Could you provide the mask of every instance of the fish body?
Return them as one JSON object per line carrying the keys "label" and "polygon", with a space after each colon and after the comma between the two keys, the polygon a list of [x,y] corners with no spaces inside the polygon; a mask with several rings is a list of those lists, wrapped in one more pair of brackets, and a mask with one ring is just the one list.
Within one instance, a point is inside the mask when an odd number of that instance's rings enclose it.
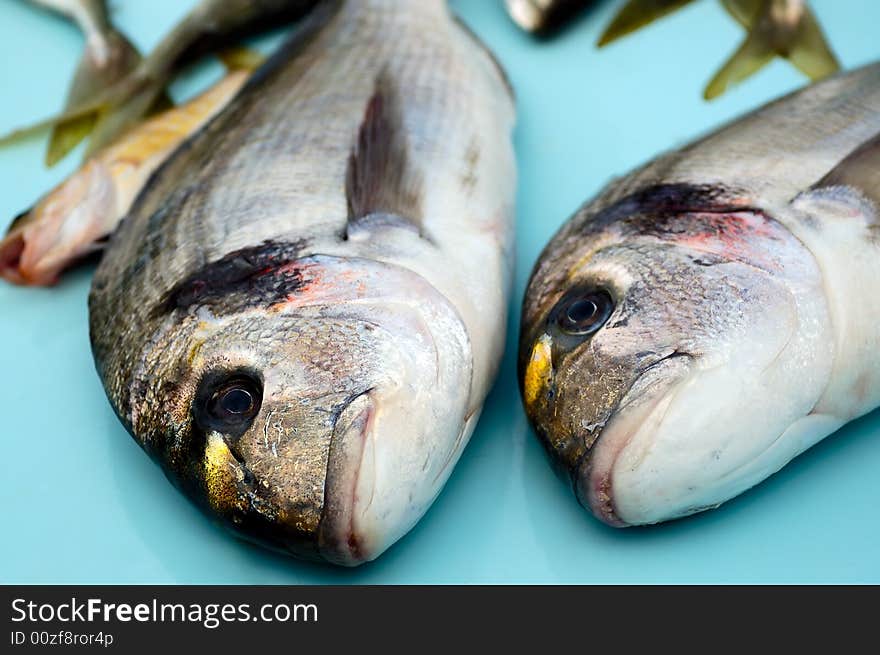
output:
{"label": "fish body", "polygon": [[827,80],[769,105],[679,151],[664,156],[616,182],[576,213],[548,244],[534,270],[524,302],[520,354],[524,404],[540,438],[571,482],[581,503],[603,521],[616,526],[651,524],[712,508],[755,485],[840,426],[880,405],[880,303],[875,285],[880,278],[880,64]]}
{"label": "fish body", "polygon": [[234,70],[208,90],[188,102],[148,119],[87,160],[80,169],[48,193],[29,210],[16,219],[0,243],[0,276],[13,283],[44,286],[55,284],[63,271],[86,256],[100,249],[124,217],[153,172],[189,137],[221,110],[247,80],[250,72],[246,70]]}
{"label": "fish body", "polygon": [[288,45],[261,69],[227,108],[158,170],[114,236],[95,276],[89,306],[95,364],[115,411],[135,438],[187,495],[242,536],[296,556],[350,565],[373,559],[412,527],[441,490],[473,429],[501,357],[510,277],[515,166],[510,138],[514,117],[513,99],[500,68],[486,49],[450,15],[443,1],[352,0],[322,5]]}

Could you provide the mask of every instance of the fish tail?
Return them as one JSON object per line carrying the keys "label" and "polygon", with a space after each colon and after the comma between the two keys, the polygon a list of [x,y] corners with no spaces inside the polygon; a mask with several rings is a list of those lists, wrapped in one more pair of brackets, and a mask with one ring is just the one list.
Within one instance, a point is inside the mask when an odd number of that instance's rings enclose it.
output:
{"label": "fish tail", "polygon": [[704,91],[704,99],[711,100],[720,96],[729,88],[749,77],[769,63],[775,55],[770,43],[766,41],[758,31],[754,30],[749,33],[746,39],[709,82]]}
{"label": "fish tail", "polygon": [[805,7],[804,12],[796,38],[792,44],[787,57],[792,64],[812,80],[816,81],[837,72],[840,68],[839,60],[831,49],[815,16],[809,7]]}
{"label": "fish tail", "polygon": [[694,0],[629,0],[613,18],[600,37],[597,46],[602,47],[643,27],[691,3]]}
{"label": "fish tail", "polygon": [[739,48],[715,75],[704,90],[704,98],[710,100],[720,96],[724,91],[755,73],[777,56],[784,57],[814,81],[827,76],[839,70],[839,63],[830,48],[812,11],[804,4],[801,9],[795,26],[773,25],[783,20],[774,17],[773,7],[764,0],[723,0],[722,5],[748,32],[748,36]]}
{"label": "fish tail", "polygon": [[[65,109],[74,108],[96,97],[134,70],[141,60],[140,54],[124,35],[112,30],[101,35],[102,39],[88,39],[86,47],[75,72],[67,98]],[[59,121],[53,126],[45,157],[45,164],[50,167],[55,165],[92,132],[97,122],[97,115],[92,113]]]}
{"label": "fish tail", "polygon": [[132,201],[155,168],[173,151],[226,105],[248,79],[250,71],[237,70],[231,72],[209,89],[190,101],[161,113],[143,122],[86,162],[78,171],[50,192],[31,209],[15,218],[0,243],[0,277],[19,285],[53,285],[66,269],[84,257],[101,249],[105,241],[123,218]]}

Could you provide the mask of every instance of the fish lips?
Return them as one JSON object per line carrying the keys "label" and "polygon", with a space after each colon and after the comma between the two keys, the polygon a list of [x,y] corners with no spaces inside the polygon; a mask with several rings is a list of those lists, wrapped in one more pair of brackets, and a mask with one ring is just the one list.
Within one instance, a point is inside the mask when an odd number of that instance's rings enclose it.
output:
{"label": "fish lips", "polygon": [[373,558],[377,553],[377,538],[361,530],[364,511],[371,503],[375,480],[375,466],[369,467],[369,462],[375,455],[374,426],[377,407],[371,391],[366,391],[355,398],[342,410],[337,418],[331,443],[326,476],[324,504],[317,537],[318,548],[325,559],[333,563],[345,566],[355,566]]}

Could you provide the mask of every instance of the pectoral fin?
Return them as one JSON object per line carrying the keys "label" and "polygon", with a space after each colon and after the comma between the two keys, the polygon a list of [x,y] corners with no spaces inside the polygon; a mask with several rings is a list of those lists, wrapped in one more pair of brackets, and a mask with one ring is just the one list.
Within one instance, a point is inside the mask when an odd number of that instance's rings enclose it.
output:
{"label": "pectoral fin", "polygon": [[821,180],[813,188],[818,188],[840,186],[848,187],[857,191],[872,201],[880,211],[880,132],[871,139],[864,143],[852,152]]}
{"label": "pectoral fin", "polygon": [[371,218],[377,215],[392,216],[398,221],[407,221],[421,232],[421,181],[408,164],[407,139],[396,91],[390,79],[384,74],[377,80],[374,93],[369,100],[349,159],[346,178],[349,231],[360,231],[368,225],[389,225],[388,220],[376,221]]}
{"label": "pectoral fin", "polygon": [[615,16],[602,34],[597,44],[600,48],[641,28],[691,3],[693,0],[629,0]]}

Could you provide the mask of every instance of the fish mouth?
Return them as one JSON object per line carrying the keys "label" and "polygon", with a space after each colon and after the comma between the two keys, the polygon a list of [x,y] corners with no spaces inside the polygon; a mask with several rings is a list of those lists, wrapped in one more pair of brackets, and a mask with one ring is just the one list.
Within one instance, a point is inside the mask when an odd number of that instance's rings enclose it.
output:
{"label": "fish mouth", "polygon": [[26,245],[25,240],[22,234],[18,233],[11,233],[0,242],[0,277],[12,283],[22,285],[27,284],[28,280],[22,273],[21,267],[22,259]]}
{"label": "fish mouth", "polygon": [[[277,552],[312,561],[323,560],[318,550],[314,532],[301,529],[300,522],[286,512],[281,504],[261,493],[261,484],[237,449],[223,437],[215,433],[207,437],[205,464],[203,471],[196,479],[179,478],[177,472],[163,465],[166,474],[172,482],[181,486],[184,493],[196,499],[198,506],[212,518],[220,517],[227,528],[245,540]],[[207,488],[207,496],[203,495],[203,488]]]}
{"label": "fish mouth", "polygon": [[586,452],[573,472],[575,492],[580,503],[602,522],[613,527],[629,527],[639,523],[630,523],[619,513],[615,504],[614,483],[614,472],[618,466],[621,454],[641,435],[653,433],[659,428],[679,388],[686,379],[686,375],[675,375],[648,387],[648,393],[640,397],[633,393],[636,389],[645,390],[641,384],[650,372],[658,372],[670,367],[670,363],[681,360],[690,360],[692,356],[680,353],[674,353],[651,366],[638,377],[590,449]]}
{"label": "fish mouth", "polygon": [[364,523],[364,515],[371,505],[376,477],[374,427],[378,410],[371,389],[353,398],[340,413],[337,419],[328,459],[323,511],[317,537],[318,547],[322,557],[331,563],[347,566],[356,566],[374,558],[381,550],[376,537]]}

